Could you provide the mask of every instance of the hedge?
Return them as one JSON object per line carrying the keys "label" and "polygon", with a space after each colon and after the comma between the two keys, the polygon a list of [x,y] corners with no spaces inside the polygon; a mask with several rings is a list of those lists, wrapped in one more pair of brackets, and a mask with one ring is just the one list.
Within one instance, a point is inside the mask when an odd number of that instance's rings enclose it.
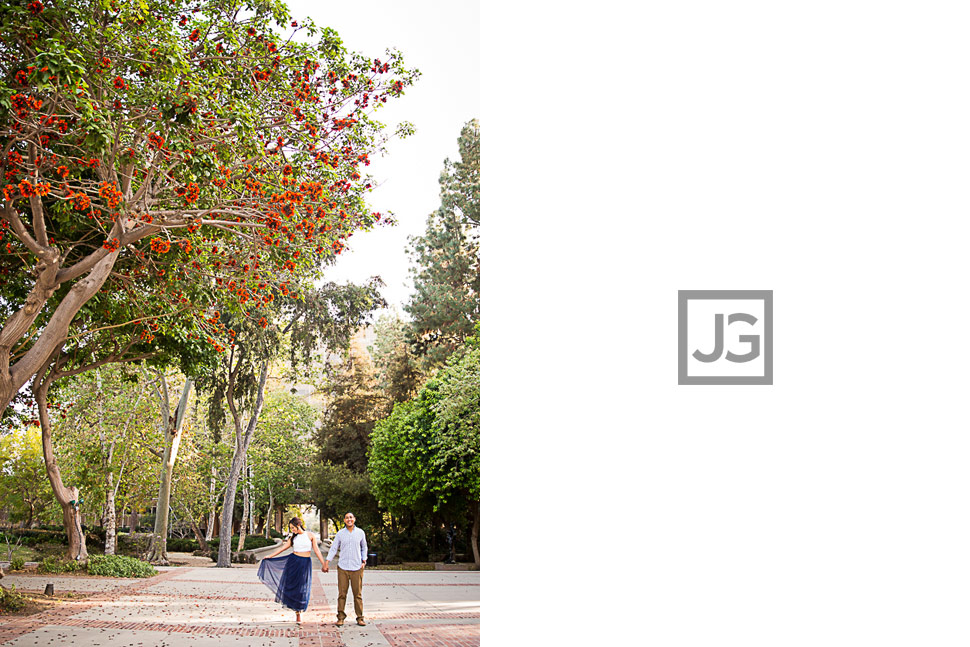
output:
{"label": "hedge", "polygon": [[155,576],[158,572],[151,564],[131,557],[120,555],[97,555],[89,557],[88,570],[90,574],[96,575],[131,578],[141,578]]}

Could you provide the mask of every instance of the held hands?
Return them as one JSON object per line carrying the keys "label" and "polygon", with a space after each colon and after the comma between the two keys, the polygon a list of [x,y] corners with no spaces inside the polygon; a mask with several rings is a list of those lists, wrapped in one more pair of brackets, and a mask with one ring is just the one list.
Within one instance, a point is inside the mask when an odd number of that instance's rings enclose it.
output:
{"label": "held hands", "polygon": [[329,565],[328,561],[324,561],[322,567],[322,571],[326,573],[329,572]]}

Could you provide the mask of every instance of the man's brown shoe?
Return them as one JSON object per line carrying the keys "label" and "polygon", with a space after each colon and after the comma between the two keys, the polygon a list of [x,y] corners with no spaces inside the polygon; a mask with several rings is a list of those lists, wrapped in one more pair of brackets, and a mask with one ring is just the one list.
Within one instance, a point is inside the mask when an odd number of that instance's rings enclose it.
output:
{"label": "man's brown shoe", "polygon": [[344,620],[337,620],[335,624],[338,627],[340,627],[344,625]]}
{"label": "man's brown shoe", "polygon": [[356,623],[360,626],[366,626],[366,622],[362,619],[358,619]]}

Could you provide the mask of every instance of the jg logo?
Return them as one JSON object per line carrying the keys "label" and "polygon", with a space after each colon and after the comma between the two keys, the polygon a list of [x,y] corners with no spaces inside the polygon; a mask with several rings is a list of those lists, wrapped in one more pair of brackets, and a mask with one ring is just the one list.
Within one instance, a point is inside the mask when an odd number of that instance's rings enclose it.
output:
{"label": "jg logo", "polygon": [[725,291],[709,290],[681,290],[678,294],[679,336],[679,384],[772,384],[772,290]]}

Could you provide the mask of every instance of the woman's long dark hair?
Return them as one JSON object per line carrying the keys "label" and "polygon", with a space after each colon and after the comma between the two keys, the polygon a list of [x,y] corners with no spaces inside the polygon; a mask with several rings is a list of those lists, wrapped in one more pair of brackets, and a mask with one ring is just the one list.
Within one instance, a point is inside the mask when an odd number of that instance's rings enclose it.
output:
{"label": "woman's long dark hair", "polygon": [[[306,531],[306,529],[303,520],[297,517],[294,517],[289,521],[288,526],[290,525],[298,527]],[[292,546],[292,541],[296,534],[291,532],[287,540],[291,542]]]}

